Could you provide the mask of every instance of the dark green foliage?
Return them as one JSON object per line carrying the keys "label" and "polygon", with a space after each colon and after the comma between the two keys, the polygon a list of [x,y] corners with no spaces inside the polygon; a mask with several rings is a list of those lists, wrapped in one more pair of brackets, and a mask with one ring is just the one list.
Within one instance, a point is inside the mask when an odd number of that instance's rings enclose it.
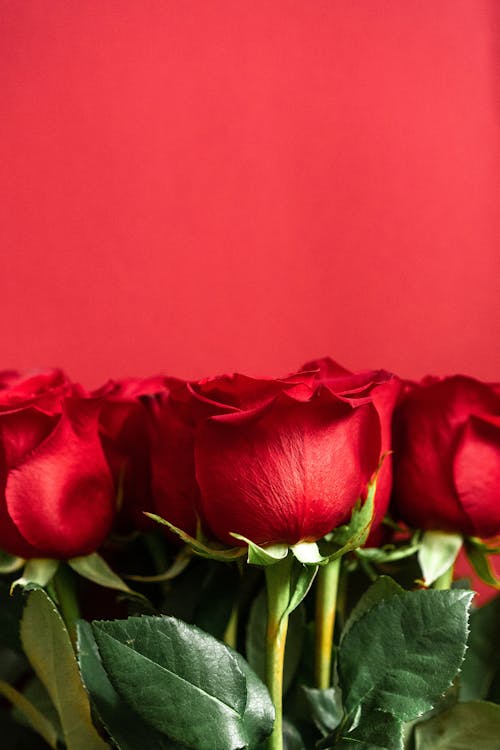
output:
{"label": "dark green foliage", "polygon": [[274,712],[267,690],[240,656],[202,630],[170,617],[142,617],[119,621],[92,623],[93,644],[88,628],[80,624],[80,660],[83,677],[102,720],[114,737],[112,711],[107,712],[110,702],[120,710],[129,711],[129,722],[134,723],[137,715],[137,737],[143,737],[140,746],[116,742],[126,750],[142,750],[145,736],[162,737],[160,748],[184,746],[196,750],[236,750],[243,747],[256,748],[272,729]]}

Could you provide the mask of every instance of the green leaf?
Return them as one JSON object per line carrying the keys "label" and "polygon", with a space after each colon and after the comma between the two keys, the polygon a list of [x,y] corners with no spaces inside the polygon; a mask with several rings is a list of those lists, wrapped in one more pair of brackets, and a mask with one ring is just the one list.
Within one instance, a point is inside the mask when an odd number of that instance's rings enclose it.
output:
{"label": "green leaf", "polygon": [[352,717],[360,707],[374,708],[391,714],[404,721],[411,721],[431,709],[454,679],[464,658],[468,629],[468,614],[472,593],[461,590],[423,590],[392,596],[377,603],[353,624],[341,642],[339,654],[339,673],[345,709]]}
{"label": "green leaf", "polygon": [[145,512],[145,515],[158,523],[166,526],[194,551],[198,556],[216,560],[230,562],[245,556],[246,550],[242,547],[234,547],[236,548],[210,546],[200,539],[196,539],[182,530],[156,514]]}
{"label": "green leaf", "polygon": [[334,746],[336,750],[403,750],[404,745],[403,738],[403,723],[390,714],[377,710],[372,710],[366,713],[362,712],[357,725],[353,730],[344,734]]}
{"label": "green leaf", "polygon": [[101,586],[124,592],[134,597],[145,598],[140,594],[133,591],[117,574],[113,572],[106,561],[98,553],[93,553],[83,557],[76,557],[68,560],[68,563],[73,570],[81,576]]}
{"label": "green leaf", "polygon": [[418,557],[419,563],[421,568],[425,585],[429,586],[450,569],[454,563],[461,548],[463,543],[463,539],[462,535],[436,531],[427,531],[422,535]]}
{"label": "green leaf", "polygon": [[341,722],[343,715],[343,710],[338,688],[319,689],[302,686],[302,691],[305,697],[311,712],[311,717],[314,723],[322,734],[328,734],[337,728]]}
{"label": "green leaf", "polygon": [[500,746],[500,706],[492,703],[477,701],[457,704],[447,711],[439,714],[427,721],[418,724],[415,729],[415,750],[470,750],[474,748],[481,750],[498,750]]}
{"label": "green leaf", "polygon": [[88,698],[81,681],[75,656],[67,630],[53,602],[43,589],[37,588],[30,593],[25,607],[21,623],[21,638],[25,652],[36,674],[45,687],[58,713],[68,750],[104,750],[109,747],[100,737],[92,723]]}
{"label": "green leaf", "polygon": [[52,559],[41,559],[31,559],[26,562],[22,576],[14,581],[11,586],[11,592],[18,586],[23,588],[31,584],[33,584],[44,587],[51,581],[59,566],[59,561]]}
{"label": "green leaf", "polygon": [[472,611],[471,617],[469,642],[460,677],[460,700],[467,701],[487,698],[495,676],[500,671],[500,651],[498,647],[498,638],[500,631],[500,597],[497,597],[482,607]]}
{"label": "green leaf", "polygon": [[0,694],[19,710],[28,721],[30,725],[47,743],[54,750],[57,748],[57,732],[55,728],[51,723],[26,697],[4,681],[0,681]]}
{"label": "green leaf", "polygon": [[[256,673],[264,681],[266,677],[266,636],[267,608],[266,593],[263,589],[253,602],[250,612],[246,634],[246,653],[249,664]],[[283,687],[284,693],[290,687],[300,661],[305,632],[305,624],[306,618],[304,609],[300,606],[290,617],[288,628],[288,634],[285,649]]]}
{"label": "green leaf", "polygon": [[267,687],[262,682],[242,655],[233,649],[229,649],[235,658],[247,681],[247,702],[244,714],[244,721],[247,729],[248,739],[248,747],[254,750],[260,747],[263,740],[271,734],[274,725],[275,713]]}
{"label": "green leaf", "polygon": [[486,547],[476,544],[471,539],[467,540],[465,548],[468,559],[474,569],[475,572],[483,582],[496,589],[500,589],[500,580],[494,572],[489,561],[489,552]]}
{"label": "green leaf", "polygon": [[[93,622],[92,629],[104,667],[115,690],[146,723],[162,734],[194,750],[235,750],[248,746],[259,730],[255,725],[254,712],[247,713],[248,693],[252,686],[233,653],[222,643],[195,627],[169,617],[143,617],[111,622]],[[260,724],[261,741],[268,732],[273,710],[269,699],[266,709],[266,720]]]}
{"label": "green leaf", "polygon": [[378,603],[391,597],[396,595],[400,595],[404,593],[404,589],[391,578],[388,576],[380,576],[363,594],[352,611],[346,623],[342,632],[341,639],[345,637],[352,626],[356,622]]}
{"label": "green leaf", "polygon": [[100,655],[89,623],[80,620],[77,624],[78,644],[78,655],[81,674],[85,685],[97,714],[116,746],[121,750],[144,750],[144,748],[154,748],[154,750],[179,750],[182,746],[172,741],[149,725],[136,713],[129,706],[116,692],[102,664]]}

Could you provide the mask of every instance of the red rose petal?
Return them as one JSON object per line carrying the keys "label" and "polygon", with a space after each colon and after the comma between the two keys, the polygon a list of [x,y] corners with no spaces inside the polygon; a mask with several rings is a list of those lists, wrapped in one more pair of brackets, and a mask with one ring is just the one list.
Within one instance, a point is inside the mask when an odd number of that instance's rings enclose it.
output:
{"label": "red rose petal", "polygon": [[0,442],[3,449],[6,468],[13,468],[22,461],[48,436],[58,420],[57,416],[52,417],[31,407],[19,411],[0,414]]}
{"label": "red rose petal", "polygon": [[469,518],[477,536],[486,537],[494,536],[500,533],[500,420],[490,420],[472,416],[464,427],[455,455],[453,464],[455,485],[462,505]]}
{"label": "red rose petal", "polygon": [[2,499],[0,499],[0,549],[10,554],[24,558],[41,557],[42,553],[34,547],[22,536],[9,515],[5,500],[4,494],[2,491]]}
{"label": "red rose petal", "polygon": [[101,544],[109,530],[114,514],[114,495],[111,477],[97,433],[97,410],[95,404],[87,400],[69,399],[65,402],[63,414],[52,432],[26,460],[8,474],[5,494],[8,511],[14,523],[28,542],[48,556],[63,558],[87,554],[93,551]]}

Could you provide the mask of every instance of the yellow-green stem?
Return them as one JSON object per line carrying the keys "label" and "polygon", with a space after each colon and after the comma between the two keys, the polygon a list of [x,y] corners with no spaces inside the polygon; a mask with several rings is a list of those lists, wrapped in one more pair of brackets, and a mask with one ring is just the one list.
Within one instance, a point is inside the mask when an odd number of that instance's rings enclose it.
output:
{"label": "yellow-green stem", "polygon": [[285,648],[288,625],[288,617],[285,613],[290,599],[290,586],[292,562],[292,557],[290,553],[285,559],[273,565],[266,567],[267,604],[268,614],[266,642],[266,681],[275,709],[276,716],[273,731],[268,740],[268,750],[283,750],[283,734],[282,727],[283,715],[282,711],[283,693],[283,672]]}
{"label": "yellow-green stem", "polygon": [[437,578],[433,585],[434,589],[442,590],[446,590],[450,589],[453,581],[454,567],[454,562],[444,574]]}
{"label": "yellow-green stem", "polygon": [[223,640],[230,648],[236,649],[237,647],[238,616],[238,601],[236,601],[234,605],[227,625],[223,636]]}
{"label": "yellow-green stem", "polygon": [[315,670],[316,686],[320,689],[328,689],[331,683],[333,638],[335,625],[336,605],[341,558],[337,558],[319,569],[316,596],[316,628],[315,651]]}

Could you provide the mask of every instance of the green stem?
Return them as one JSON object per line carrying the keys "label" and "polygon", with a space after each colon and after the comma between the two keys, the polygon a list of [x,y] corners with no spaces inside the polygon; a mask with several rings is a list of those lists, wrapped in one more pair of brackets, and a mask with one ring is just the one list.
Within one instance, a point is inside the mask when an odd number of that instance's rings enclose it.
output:
{"label": "green stem", "polygon": [[316,599],[316,631],[315,654],[315,672],[316,684],[319,689],[328,689],[331,683],[333,638],[334,632],[336,609],[336,603],[341,559],[340,557],[319,569]]}
{"label": "green stem", "polygon": [[273,731],[268,741],[268,750],[283,750],[282,716],[283,672],[285,647],[288,625],[288,617],[285,613],[290,599],[290,590],[291,572],[293,559],[290,553],[285,559],[265,568],[267,591],[267,603],[268,615],[266,639],[266,681],[275,709],[276,716]]}
{"label": "green stem", "polygon": [[224,643],[230,647],[236,650],[237,646],[238,617],[238,601],[236,601],[233,606],[229,620],[224,633],[223,638]]}
{"label": "green stem", "polygon": [[80,611],[76,593],[75,578],[74,574],[70,568],[65,564],[61,564],[56,573],[53,580],[54,587],[60,611],[69,633],[73,645],[76,645],[76,622],[80,615]]}
{"label": "green stem", "polygon": [[446,590],[450,589],[453,581],[454,567],[454,562],[446,572],[436,579],[432,587],[438,590]]}

